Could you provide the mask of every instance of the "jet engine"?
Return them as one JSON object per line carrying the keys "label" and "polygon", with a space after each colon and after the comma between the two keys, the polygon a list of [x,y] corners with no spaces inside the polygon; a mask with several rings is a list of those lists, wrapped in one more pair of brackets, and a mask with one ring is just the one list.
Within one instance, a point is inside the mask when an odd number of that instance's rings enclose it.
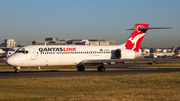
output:
{"label": "jet engine", "polygon": [[119,49],[117,49],[113,52],[112,57],[114,59],[120,59],[122,55],[121,54],[121,50]]}

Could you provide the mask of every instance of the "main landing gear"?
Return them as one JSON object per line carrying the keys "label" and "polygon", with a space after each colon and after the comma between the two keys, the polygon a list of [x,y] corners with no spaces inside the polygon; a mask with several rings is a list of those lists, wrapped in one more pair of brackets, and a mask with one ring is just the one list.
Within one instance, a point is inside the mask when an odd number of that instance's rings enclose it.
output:
{"label": "main landing gear", "polygon": [[20,67],[13,67],[16,69],[15,72],[16,73],[20,73]]}
{"label": "main landing gear", "polygon": [[[105,67],[104,64],[102,64],[98,66],[97,70],[100,71],[105,71]],[[78,66],[77,65],[77,70],[80,71],[85,71],[85,67],[82,65]]]}
{"label": "main landing gear", "polygon": [[85,67],[81,65],[82,66],[77,66],[77,70],[80,71],[85,71]]}
{"label": "main landing gear", "polygon": [[99,70],[97,71],[105,71],[105,67],[104,64],[100,64],[102,65],[99,65],[97,69]]}

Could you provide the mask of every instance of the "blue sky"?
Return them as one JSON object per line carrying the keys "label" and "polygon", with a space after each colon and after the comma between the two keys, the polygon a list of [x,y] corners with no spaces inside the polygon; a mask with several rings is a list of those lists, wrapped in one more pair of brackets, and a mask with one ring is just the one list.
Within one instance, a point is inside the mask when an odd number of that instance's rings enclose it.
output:
{"label": "blue sky", "polygon": [[14,38],[17,44],[23,43],[27,44],[31,44],[33,40],[43,41],[48,37],[56,37],[60,40],[61,39],[99,39],[114,40],[117,44],[121,44],[125,42],[131,33],[133,31],[127,31],[128,28],[133,28],[136,23],[146,23],[150,24],[150,27],[175,27],[175,29],[155,30],[148,30],[144,39],[141,46],[148,47],[176,47],[180,46],[179,42],[180,34],[180,5],[180,0],[138,0],[134,1],[124,0],[1,0],[0,7],[0,42],[2,43],[4,39],[9,38]]}

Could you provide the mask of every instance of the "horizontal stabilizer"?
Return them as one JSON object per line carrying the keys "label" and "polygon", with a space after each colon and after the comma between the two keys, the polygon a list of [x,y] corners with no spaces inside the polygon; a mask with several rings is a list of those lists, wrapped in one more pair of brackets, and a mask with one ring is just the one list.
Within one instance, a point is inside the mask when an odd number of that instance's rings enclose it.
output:
{"label": "horizontal stabilizer", "polygon": [[[175,27],[149,27],[147,28],[138,28],[136,29],[142,30],[155,29],[175,29]],[[130,28],[132,29],[126,29],[129,30],[134,30],[134,28]]]}

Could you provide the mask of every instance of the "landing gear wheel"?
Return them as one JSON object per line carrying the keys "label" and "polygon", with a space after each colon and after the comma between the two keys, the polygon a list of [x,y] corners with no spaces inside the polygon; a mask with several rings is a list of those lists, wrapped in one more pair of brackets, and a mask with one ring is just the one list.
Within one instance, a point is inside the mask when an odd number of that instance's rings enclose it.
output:
{"label": "landing gear wheel", "polygon": [[21,70],[17,69],[16,68],[15,73],[20,73],[20,71]]}
{"label": "landing gear wheel", "polygon": [[102,65],[98,66],[98,71],[105,71],[105,67],[102,63]]}
{"label": "landing gear wheel", "polygon": [[84,66],[78,66],[77,69],[79,71],[85,71],[85,70]]}

